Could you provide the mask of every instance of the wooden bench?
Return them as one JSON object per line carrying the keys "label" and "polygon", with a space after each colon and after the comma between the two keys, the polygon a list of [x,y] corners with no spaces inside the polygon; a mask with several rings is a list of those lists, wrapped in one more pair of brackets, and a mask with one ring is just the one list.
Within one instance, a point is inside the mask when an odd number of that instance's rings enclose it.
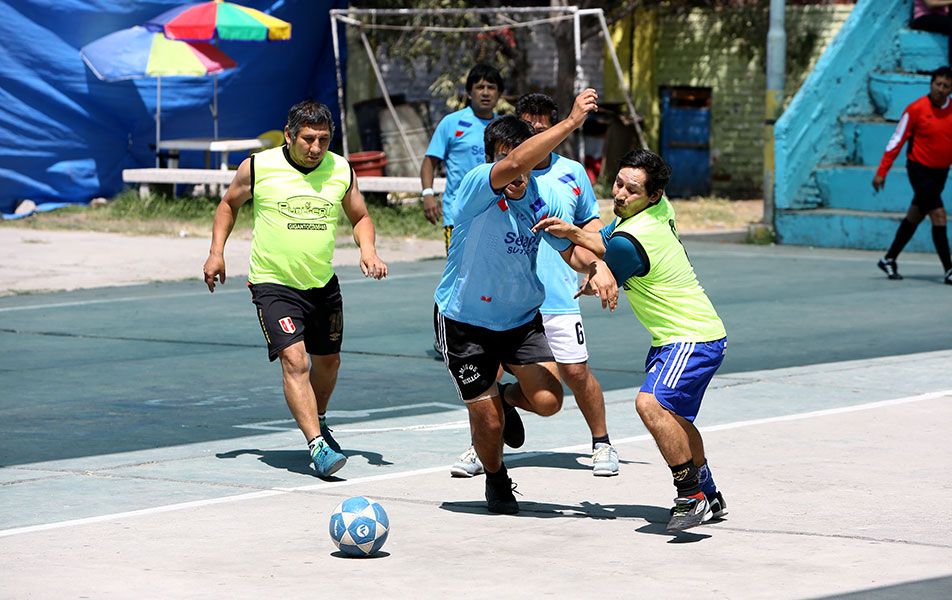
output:
{"label": "wooden bench", "polygon": [[[138,185],[140,198],[146,198],[150,193],[150,184],[177,184],[222,186],[222,190],[232,182],[235,171],[215,169],[146,168],[123,170],[122,176],[125,183]],[[365,176],[357,178],[359,189],[363,192],[384,192],[419,193],[421,189],[419,177],[379,177]],[[445,178],[435,178],[433,189],[438,193],[445,190]]]}

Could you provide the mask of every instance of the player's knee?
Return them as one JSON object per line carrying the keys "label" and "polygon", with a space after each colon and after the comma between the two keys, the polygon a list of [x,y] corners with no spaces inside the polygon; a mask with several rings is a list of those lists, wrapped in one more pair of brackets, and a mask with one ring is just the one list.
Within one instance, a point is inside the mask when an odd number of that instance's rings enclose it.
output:
{"label": "player's knee", "polygon": [[587,383],[589,375],[589,371],[587,363],[578,363],[576,364],[560,364],[559,367],[560,374],[570,389],[574,390],[583,386]]}
{"label": "player's knee", "polygon": [[660,406],[656,399],[652,396],[644,394],[640,394],[636,397],[635,404],[636,410],[642,420],[646,422],[652,419]]}
{"label": "player's knee", "polygon": [[314,367],[322,371],[334,370],[334,371],[338,370],[341,363],[340,354],[330,354],[332,355],[316,356],[313,357]]}
{"label": "player's knee", "polygon": [[307,376],[310,367],[307,355],[303,352],[299,352],[292,348],[287,348],[280,353],[280,358],[283,372],[288,376],[296,377],[299,376]]}
{"label": "player's knee", "polygon": [[536,413],[541,416],[551,416],[557,413],[561,410],[563,399],[562,389],[554,390],[542,389],[544,390],[537,390],[532,396],[531,401]]}

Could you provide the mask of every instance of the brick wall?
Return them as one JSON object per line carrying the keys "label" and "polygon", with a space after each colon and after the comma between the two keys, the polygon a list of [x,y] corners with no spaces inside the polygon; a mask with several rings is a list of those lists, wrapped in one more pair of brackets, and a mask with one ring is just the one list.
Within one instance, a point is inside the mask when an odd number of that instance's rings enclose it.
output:
{"label": "brick wall", "polygon": [[[697,9],[683,15],[675,15],[662,9],[636,11],[627,22],[619,24],[614,32],[616,48],[620,55],[630,57],[623,65],[632,65],[625,78],[632,83],[636,106],[645,119],[645,129],[652,147],[657,147],[660,113],[658,91],[661,86],[685,86],[712,88],[712,123],[711,142],[713,193],[730,197],[761,197],[763,174],[765,71],[762,40],[760,53],[752,49],[757,41],[729,38],[715,10]],[[830,42],[852,10],[853,5],[787,6],[786,29],[788,41],[787,80],[784,88],[787,101],[793,96],[826,46]],[[606,96],[612,101],[619,101],[617,82],[610,65],[606,64]]]}

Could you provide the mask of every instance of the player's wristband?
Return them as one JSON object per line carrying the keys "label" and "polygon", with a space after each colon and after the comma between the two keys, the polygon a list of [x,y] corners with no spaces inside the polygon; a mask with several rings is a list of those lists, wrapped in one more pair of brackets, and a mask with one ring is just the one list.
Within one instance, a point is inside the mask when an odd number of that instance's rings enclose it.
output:
{"label": "player's wristband", "polygon": [[427,188],[422,191],[422,195],[425,196],[430,196],[434,195],[434,191],[433,188]]}

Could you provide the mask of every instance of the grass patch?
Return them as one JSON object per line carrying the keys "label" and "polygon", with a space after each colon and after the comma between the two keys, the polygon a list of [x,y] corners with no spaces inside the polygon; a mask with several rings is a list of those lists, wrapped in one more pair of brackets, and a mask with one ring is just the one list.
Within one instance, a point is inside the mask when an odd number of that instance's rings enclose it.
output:
{"label": "grass patch", "polygon": [[[156,194],[141,200],[135,190],[127,190],[103,205],[69,207],[13,221],[2,222],[1,226],[25,228],[108,232],[135,235],[156,235],[210,237],[214,213],[219,202],[218,198],[198,197],[173,198]],[[762,215],[762,202],[758,200],[732,200],[711,197],[671,201],[677,214],[679,230],[686,232],[727,230],[745,228],[749,223],[759,221]],[[420,203],[387,203],[386,194],[367,194],[368,208],[379,237],[442,239],[442,227],[433,225],[425,220]],[[251,205],[247,204],[241,208],[232,237],[250,238],[253,221]],[[342,213],[338,228],[338,236],[350,236],[352,227]],[[613,219],[610,200],[600,202],[603,221],[609,222]]]}

